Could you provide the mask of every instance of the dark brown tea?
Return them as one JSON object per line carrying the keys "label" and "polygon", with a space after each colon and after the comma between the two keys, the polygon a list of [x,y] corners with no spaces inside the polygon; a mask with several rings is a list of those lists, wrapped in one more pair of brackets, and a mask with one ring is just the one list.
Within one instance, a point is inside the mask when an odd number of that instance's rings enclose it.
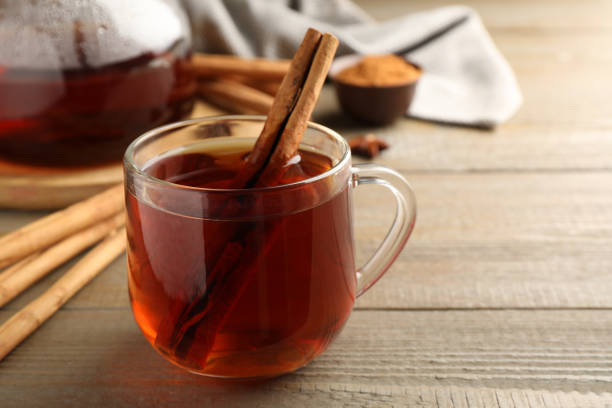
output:
{"label": "dark brown tea", "polygon": [[[201,201],[194,202],[182,201],[181,196],[150,191],[138,196],[148,198],[140,200],[130,193],[126,196],[128,215],[129,290],[135,318],[150,343],[173,362],[194,372],[223,377],[265,377],[295,370],[325,350],[342,328],[353,306],[356,288],[349,183],[331,193],[325,182],[295,184],[291,194],[282,192],[284,187],[257,191],[202,190]],[[225,150],[180,152],[157,159],[145,166],[145,172],[157,178],[186,186],[204,188],[227,188],[242,166],[248,147],[228,146]],[[330,159],[322,154],[302,150],[286,169],[278,185],[293,183],[320,175],[332,167]],[[198,217],[198,208],[207,215]]]}

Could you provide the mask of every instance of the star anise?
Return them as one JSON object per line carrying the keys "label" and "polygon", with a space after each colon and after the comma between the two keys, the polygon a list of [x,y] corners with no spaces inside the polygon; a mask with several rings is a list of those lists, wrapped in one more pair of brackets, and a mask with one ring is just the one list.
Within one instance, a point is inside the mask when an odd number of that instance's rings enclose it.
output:
{"label": "star anise", "polygon": [[380,139],[373,133],[369,133],[353,138],[348,142],[352,153],[359,156],[365,157],[370,159],[375,157],[383,150],[387,149],[389,146],[387,143]]}

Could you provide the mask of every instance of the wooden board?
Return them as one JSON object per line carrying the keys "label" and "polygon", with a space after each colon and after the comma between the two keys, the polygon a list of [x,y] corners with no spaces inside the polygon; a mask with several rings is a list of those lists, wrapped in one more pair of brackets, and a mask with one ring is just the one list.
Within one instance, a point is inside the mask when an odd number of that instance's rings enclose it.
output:
{"label": "wooden board", "polygon": [[32,170],[22,167],[0,162],[0,207],[9,208],[34,209],[50,209],[61,208],[86,198],[115,184],[121,183],[123,179],[122,166],[118,164],[89,169],[59,172],[53,169],[44,172],[40,169]]}
{"label": "wooden board", "polygon": [[[60,170],[53,168],[37,168],[0,161],[0,208],[37,209],[52,209],[61,208],[86,198],[111,186],[123,181],[123,172],[121,163],[98,167],[70,170]],[[223,112],[203,102],[199,102],[194,109],[191,117],[201,117],[219,114]]]}
{"label": "wooden board", "polygon": [[[415,189],[418,202],[417,222],[412,239],[387,275],[358,302],[361,307],[376,308],[575,308],[612,307],[612,250],[612,178],[609,172],[523,173],[490,172],[442,174],[404,173]],[[386,232],[392,210],[391,199],[384,191],[366,187],[356,195],[357,228],[355,232],[361,259],[373,252]]]}
{"label": "wooden board", "polygon": [[[185,372],[167,362],[153,350],[139,331],[128,309],[124,307],[82,311],[62,310],[5,360],[0,369],[0,399],[3,407],[40,406],[82,406],[147,407],[153,406],[258,407],[413,407],[602,407],[612,404],[612,314],[607,311],[536,311],[526,314],[520,311],[457,311],[431,312],[355,311],[343,332],[330,349],[311,364],[295,373],[256,386],[216,385],[205,379]],[[8,313],[0,312],[0,319],[8,318]]]}

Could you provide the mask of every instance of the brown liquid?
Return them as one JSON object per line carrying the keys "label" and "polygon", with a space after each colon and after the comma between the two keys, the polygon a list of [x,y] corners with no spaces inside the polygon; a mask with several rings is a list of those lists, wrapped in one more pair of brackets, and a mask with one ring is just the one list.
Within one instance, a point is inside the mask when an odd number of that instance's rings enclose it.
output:
{"label": "brown liquid", "polygon": [[[226,220],[198,217],[181,215],[154,207],[139,200],[131,194],[127,195],[129,250],[129,288],[134,315],[144,334],[154,347],[176,364],[196,372],[217,376],[242,377],[263,377],[277,375],[297,369],[325,350],[342,328],[353,306],[356,285],[348,185],[329,197],[321,190],[316,192],[310,183],[298,187],[305,202],[314,201],[299,212],[286,213],[297,203],[291,201],[230,198],[226,200],[211,198],[201,201]],[[146,170],[151,175],[188,186],[218,187],[228,183],[240,168],[246,150],[219,154],[192,153],[166,157],[150,164]],[[300,151],[301,163],[289,167],[279,185],[312,177],[329,169],[331,165],[328,158],[316,153]],[[277,207],[282,215],[251,217],[254,208],[268,213],[268,204]],[[176,209],[182,206],[170,197],[162,197]]]}
{"label": "brown liquid", "polygon": [[10,161],[34,165],[57,166],[69,166],[90,165],[120,161],[124,150],[133,139],[145,131],[162,124],[183,118],[189,114],[193,106],[194,77],[186,62],[186,57],[167,52],[160,54],[148,53],[123,62],[100,68],[71,69],[60,71],[13,69],[0,66],[0,158]]}

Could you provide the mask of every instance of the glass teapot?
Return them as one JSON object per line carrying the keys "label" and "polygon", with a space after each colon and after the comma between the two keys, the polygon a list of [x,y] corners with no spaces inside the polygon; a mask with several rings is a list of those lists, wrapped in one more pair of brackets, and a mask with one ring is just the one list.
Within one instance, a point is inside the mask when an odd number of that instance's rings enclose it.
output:
{"label": "glass teapot", "polygon": [[187,116],[193,107],[195,80],[189,66],[191,43],[189,24],[180,6],[171,0],[0,0],[0,160],[33,165],[66,167],[118,162],[130,141],[146,130]]}

